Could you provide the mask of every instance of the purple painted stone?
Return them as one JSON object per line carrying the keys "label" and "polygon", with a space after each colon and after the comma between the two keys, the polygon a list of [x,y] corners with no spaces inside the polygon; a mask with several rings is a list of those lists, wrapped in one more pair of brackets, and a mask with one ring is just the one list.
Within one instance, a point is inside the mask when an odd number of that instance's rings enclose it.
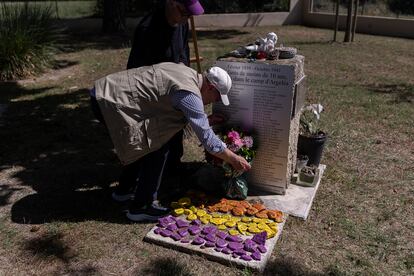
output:
{"label": "purple painted stone", "polygon": [[163,229],[158,227],[154,229],[154,233],[156,234],[160,234],[160,231]]}
{"label": "purple painted stone", "polygon": [[222,250],[222,248],[215,247],[214,250],[217,252],[221,252]]}
{"label": "purple painted stone", "polygon": [[261,260],[261,254],[257,251],[256,251],[252,253],[251,256],[254,260],[259,261]]}
{"label": "purple painted stone", "polygon": [[265,231],[262,232],[254,235],[252,239],[253,241],[260,245],[265,245],[265,244],[267,237],[267,232]]}
{"label": "purple painted stone", "polygon": [[214,226],[207,226],[203,228],[202,233],[208,235],[206,234],[215,233],[217,232],[217,228]]}
{"label": "purple painted stone", "polygon": [[161,235],[164,237],[170,237],[172,234],[172,232],[166,229],[162,229],[160,232],[160,236]]}
{"label": "purple painted stone", "polygon": [[243,247],[243,244],[238,242],[229,242],[227,247],[233,251],[240,249],[244,248]]}
{"label": "purple painted stone", "polygon": [[229,235],[227,233],[222,231],[218,231],[216,234],[219,238],[224,240]]}
{"label": "purple painted stone", "polygon": [[176,223],[178,227],[179,228],[188,227],[189,225],[189,223],[188,222],[181,219],[178,219],[177,218]]}
{"label": "purple painted stone", "polygon": [[201,229],[199,226],[193,225],[189,227],[188,230],[189,231],[191,235],[198,235],[196,234],[200,233]]}
{"label": "purple painted stone", "polygon": [[215,245],[215,243],[213,242],[208,241],[205,243],[205,247],[214,247]]}
{"label": "purple painted stone", "polygon": [[252,252],[256,251],[256,247],[257,247],[255,243],[254,242],[250,240],[250,242],[245,241],[244,246],[244,250],[249,251],[247,252]]}
{"label": "purple painted stone", "polygon": [[182,243],[189,243],[191,241],[189,237],[186,237],[182,239],[179,241]]}
{"label": "purple painted stone", "polygon": [[169,215],[163,218],[170,223],[175,223],[176,222],[176,218],[171,215]]}
{"label": "purple painted stone", "polygon": [[157,225],[159,227],[164,228],[168,227],[169,224],[166,222],[158,222]]}
{"label": "purple painted stone", "polygon": [[266,253],[267,251],[266,247],[264,245],[260,245],[257,247],[258,251],[260,251],[262,253]]}
{"label": "purple painted stone", "polygon": [[202,245],[205,241],[205,240],[199,237],[195,237],[193,241],[192,240],[192,244],[197,245]]}
{"label": "purple painted stone", "polygon": [[188,235],[189,234],[186,228],[181,228],[183,229],[180,229],[176,232],[182,237],[184,237]]}
{"label": "purple painted stone", "polygon": [[226,241],[222,239],[218,239],[216,242],[216,246],[220,248],[226,247],[228,245],[227,241]]}
{"label": "purple painted stone", "polygon": [[248,255],[242,255],[241,258],[242,259],[246,261],[251,261],[252,259],[252,257]]}
{"label": "purple painted stone", "polygon": [[228,254],[233,253],[231,252],[233,251],[228,248],[223,248],[221,252],[228,255]]}
{"label": "purple painted stone", "polygon": [[200,220],[196,219],[197,220],[194,220],[189,224],[199,226],[202,224]]}
{"label": "purple painted stone", "polygon": [[211,242],[215,243],[217,238],[216,237],[214,234],[210,233],[211,234],[207,234],[205,237],[206,240]]}
{"label": "purple painted stone", "polygon": [[163,217],[158,219],[158,226],[165,228],[169,225],[173,223],[174,223],[176,222],[168,217]]}
{"label": "purple painted stone", "polygon": [[227,240],[231,242],[242,242],[243,240],[240,236],[234,235],[229,235],[226,237],[226,241]]}
{"label": "purple painted stone", "polygon": [[173,224],[168,225],[166,229],[172,231],[176,231],[178,228],[176,224],[175,223]]}
{"label": "purple painted stone", "polygon": [[174,240],[177,241],[181,239],[181,236],[177,233],[172,233],[170,237]]}
{"label": "purple painted stone", "polygon": [[233,252],[234,253],[240,256],[245,255],[246,255],[246,251],[242,249],[238,249]]}
{"label": "purple painted stone", "polygon": [[244,242],[244,244],[255,245],[257,244],[253,241],[253,240],[248,238],[248,240],[247,238]]}

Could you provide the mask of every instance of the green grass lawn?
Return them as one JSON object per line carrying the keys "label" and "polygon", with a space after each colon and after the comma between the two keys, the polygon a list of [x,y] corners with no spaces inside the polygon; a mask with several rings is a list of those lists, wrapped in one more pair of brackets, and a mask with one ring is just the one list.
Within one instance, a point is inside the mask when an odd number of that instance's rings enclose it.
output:
{"label": "green grass lawn", "polygon": [[[241,45],[251,42],[270,31],[275,31],[284,45],[297,47],[300,54],[305,56],[305,71],[308,77],[308,102],[323,104],[326,109],[322,116],[323,127],[330,135],[324,155],[323,161],[327,168],[307,222],[290,217],[265,271],[266,275],[406,275],[414,273],[414,242],[412,238],[414,219],[414,77],[414,40],[362,35],[358,35],[354,44],[330,43],[331,31],[297,26],[269,27],[214,30],[206,29],[198,32],[200,52],[204,59],[203,68],[212,65],[216,57]],[[252,271],[233,268],[143,242],[143,238],[153,224],[129,224],[122,211],[127,207],[112,203],[110,193],[117,181],[119,167],[109,139],[103,128],[94,121],[88,105],[88,90],[99,77],[125,68],[129,49],[128,39],[106,37],[85,33],[69,37],[68,42],[71,50],[57,55],[59,70],[53,70],[36,79],[0,84],[0,103],[8,106],[0,120],[0,275],[52,274],[105,275],[252,275]],[[195,140],[186,141],[186,161],[202,160],[202,153]]]}

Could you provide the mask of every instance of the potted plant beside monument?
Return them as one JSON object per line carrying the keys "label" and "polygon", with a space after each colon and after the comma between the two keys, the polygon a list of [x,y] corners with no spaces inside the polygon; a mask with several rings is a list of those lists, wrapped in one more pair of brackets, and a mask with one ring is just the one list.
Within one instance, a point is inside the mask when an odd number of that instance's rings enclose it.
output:
{"label": "potted plant beside monument", "polygon": [[309,159],[307,163],[308,167],[309,166],[313,165],[317,167],[319,166],[327,136],[325,132],[320,129],[320,115],[323,110],[323,106],[319,104],[312,104],[305,107],[300,118],[300,125],[298,141],[298,156],[302,156],[306,155]]}

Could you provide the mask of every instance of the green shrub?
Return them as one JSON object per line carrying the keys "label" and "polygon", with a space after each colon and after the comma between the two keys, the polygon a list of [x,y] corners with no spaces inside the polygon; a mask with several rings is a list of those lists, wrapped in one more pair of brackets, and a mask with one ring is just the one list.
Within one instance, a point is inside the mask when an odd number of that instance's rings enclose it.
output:
{"label": "green shrub", "polygon": [[42,6],[23,4],[8,4],[2,3],[0,6],[0,80],[7,80],[20,78],[37,73],[50,63],[54,50],[53,44],[54,44],[56,33],[52,26],[51,8]]}

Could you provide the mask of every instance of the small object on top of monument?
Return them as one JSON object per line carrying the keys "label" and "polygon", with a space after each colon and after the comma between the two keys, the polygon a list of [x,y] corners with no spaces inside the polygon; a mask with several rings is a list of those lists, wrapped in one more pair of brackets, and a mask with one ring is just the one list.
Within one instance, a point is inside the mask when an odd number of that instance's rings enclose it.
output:
{"label": "small object on top of monument", "polygon": [[276,46],[278,39],[277,33],[271,32],[266,35],[266,38],[259,38],[253,43],[238,47],[237,49],[230,52],[224,55],[224,57],[246,58],[251,59],[266,59],[270,60],[285,59],[293,58],[297,53],[297,49],[292,47],[284,47],[281,43],[279,47]]}
{"label": "small object on top of monument", "polygon": [[293,47],[283,47],[283,45],[280,47],[276,48],[279,52],[279,59],[289,59],[294,57],[297,53],[297,49]]}

